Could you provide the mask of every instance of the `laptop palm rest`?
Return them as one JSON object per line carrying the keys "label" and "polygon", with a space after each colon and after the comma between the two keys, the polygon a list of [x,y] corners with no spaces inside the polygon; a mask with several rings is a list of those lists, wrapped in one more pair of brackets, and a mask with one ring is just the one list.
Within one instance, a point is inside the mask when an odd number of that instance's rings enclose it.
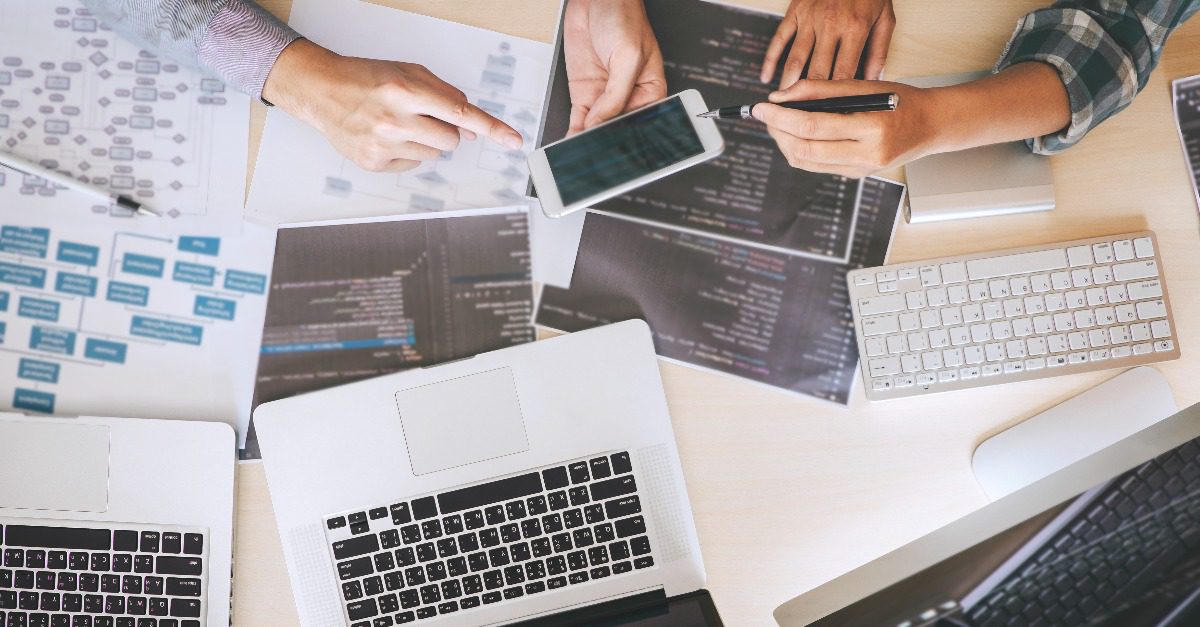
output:
{"label": "laptop palm rest", "polygon": [[399,391],[395,396],[413,473],[417,476],[527,451],[530,447],[511,369],[506,366],[495,369]]}
{"label": "laptop palm rest", "polygon": [[109,452],[109,431],[107,426],[78,424],[31,422],[5,422],[0,427],[0,508],[87,512],[105,512],[108,508]]}

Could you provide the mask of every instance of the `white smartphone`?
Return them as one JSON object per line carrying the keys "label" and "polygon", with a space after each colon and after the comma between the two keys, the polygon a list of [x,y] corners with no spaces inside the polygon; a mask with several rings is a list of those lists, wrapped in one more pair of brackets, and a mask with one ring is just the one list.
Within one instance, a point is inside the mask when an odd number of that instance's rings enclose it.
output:
{"label": "white smartphone", "polygon": [[586,131],[545,146],[531,153],[528,159],[529,170],[544,213],[551,218],[560,217],[591,206],[600,201],[617,196],[658,179],[720,155],[724,147],[724,141],[714,120],[696,116],[708,110],[699,92],[693,89],[684,91],[657,102],[627,113]]}

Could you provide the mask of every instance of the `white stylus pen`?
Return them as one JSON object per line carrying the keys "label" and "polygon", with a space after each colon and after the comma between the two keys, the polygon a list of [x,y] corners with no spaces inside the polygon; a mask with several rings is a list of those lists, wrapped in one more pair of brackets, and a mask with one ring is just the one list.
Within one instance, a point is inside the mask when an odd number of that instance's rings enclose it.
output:
{"label": "white stylus pen", "polygon": [[138,215],[161,217],[161,215],[129,197],[105,190],[95,186],[78,181],[68,176],[47,169],[19,158],[14,155],[0,152],[0,164],[6,167],[21,173],[37,177],[86,195],[102,199],[106,202],[131,211]]}

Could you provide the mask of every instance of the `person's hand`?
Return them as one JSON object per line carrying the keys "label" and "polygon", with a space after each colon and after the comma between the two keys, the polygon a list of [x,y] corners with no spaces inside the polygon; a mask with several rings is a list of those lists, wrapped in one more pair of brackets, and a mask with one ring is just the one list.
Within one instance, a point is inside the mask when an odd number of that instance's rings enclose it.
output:
{"label": "person's hand", "polygon": [[263,91],[264,98],[319,130],[337,151],[368,171],[402,171],[417,167],[422,162],[440,158],[443,152],[455,150],[462,134],[470,140],[482,135],[511,149],[520,149],[523,140],[517,131],[468,102],[464,93],[438,78],[422,66],[407,63],[347,57],[335,54],[306,40],[298,40],[286,48],[272,69]]}
{"label": "person's hand", "polygon": [[571,103],[570,132],[574,133],[592,127],[620,114],[663,98],[667,95],[662,54],[647,18],[642,0],[568,0],[564,18],[564,50]]}
{"label": "person's hand", "polygon": [[[803,170],[860,178],[945,149],[939,144],[942,127],[933,112],[939,111],[935,91],[888,82],[851,80],[839,81],[802,80],[785,90],[772,93],[768,102],[754,105],[753,116],[764,123],[790,165]],[[813,113],[786,109],[773,103],[887,92],[898,93],[899,101],[894,111],[843,114],[835,113]]]}
{"label": "person's hand", "polygon": [[855,78],[863,53],[866,57],[864,77],[868,80],[876,80],[881,76],[896,21],[891,0],[791,0],[789,7],[770,43],[764,59],[760,80],[769,83],[775,73],[787,44],[793,44],[781,74],[780,88],[787,88],[800,79],[807,63],[809,79],[850,79]]}

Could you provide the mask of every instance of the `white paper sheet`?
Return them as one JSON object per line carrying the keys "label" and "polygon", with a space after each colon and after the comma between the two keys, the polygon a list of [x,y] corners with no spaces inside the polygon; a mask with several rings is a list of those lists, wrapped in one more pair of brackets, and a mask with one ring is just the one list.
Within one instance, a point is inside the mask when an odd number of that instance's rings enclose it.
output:
{"label": "white paper sheet", "polygon": [[547,217],[536,199],[530,197],[527,201],[530,215],[530,236],[532,275],[534,282],[569,289],[587,211],[579,211],[560,218]]}
{"label": "white paper sheet", "polygon": [[244,443],[263,321],[270,268],[274,252],[274,230],[248,224],[237,237],[147,235],[118,229],[80,228],[66,220],[34,222],[9,215],[0,216],[0,408],[41,414],[117,416],[221,421],[233,425]]}
{"label": "white paper sheet", "polygon": [[483,207],[521,202],[529,180],[524,160],[537,132],[550,67],[551,49],[549,45],[353,0],[295,0],[290,24],[315,42],[342,54],[418,63],[465,92],[471,101],[521,131],[527,143],[519,152],[482,139],[465,141],[449,157],[400,174],[366,172],[339,155],[318,132],[277,110],[269,112],[246,215],[267,224]]}
{"label": "white paper sheet", "polygon": [[118,36],[75,0],[0,0],[0,150],[132,197],[164,215],[163,220],[129,219],[127,211],[96,203],[88,197],[0,167],[0,206],[110,228],[114,215],[121,215],[126,230],[183,233],[196,231],[230,233],[239,232],[246,173],[249,124],[249,98],[227,90],[224,84],[155,57]]}

